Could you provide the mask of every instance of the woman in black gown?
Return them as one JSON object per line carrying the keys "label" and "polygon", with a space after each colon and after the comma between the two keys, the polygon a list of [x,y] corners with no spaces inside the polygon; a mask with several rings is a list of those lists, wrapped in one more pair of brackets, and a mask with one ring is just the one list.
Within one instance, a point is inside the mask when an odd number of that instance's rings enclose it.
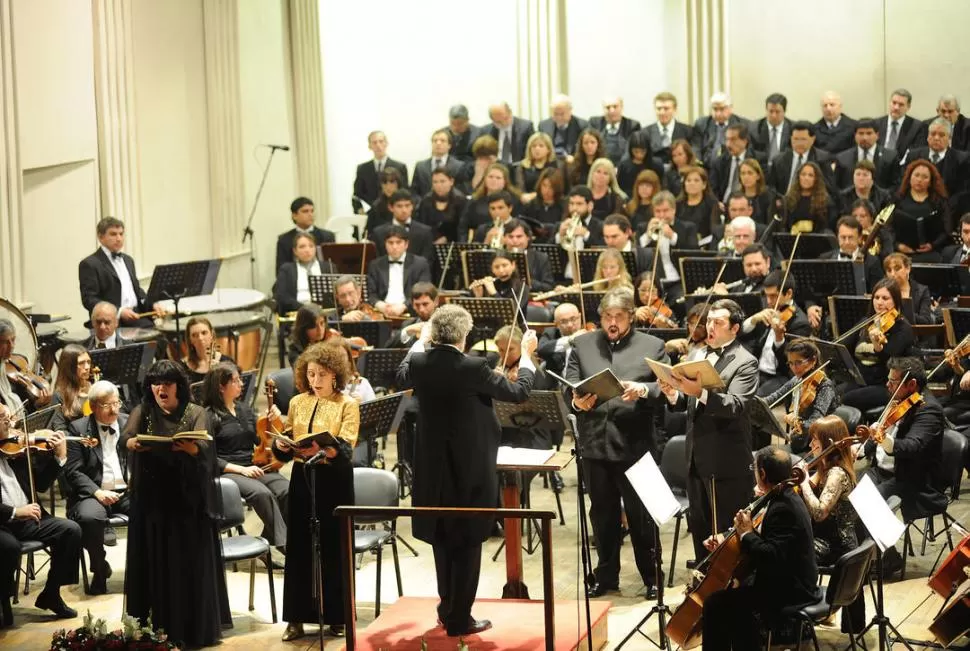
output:
{"label": "woman in black gown", "polygon": [[140,446],[135,437],[139,434],[171,436],[179,432],[207,429],[204,408],[190,402],[189,384],[180,365],[170,359],[154,362],[144,378],[143,401],[131,413],[122,440],[131,454],[130,510],[125,583],[128,613],[145,623],[151,617],[152,625],[187,647],[209,646],[219,642],[222,628],[232,626],[219,536],[220,498],[214,479],[217,475],[215,448],[208,442],[177,441],[169,445]]}

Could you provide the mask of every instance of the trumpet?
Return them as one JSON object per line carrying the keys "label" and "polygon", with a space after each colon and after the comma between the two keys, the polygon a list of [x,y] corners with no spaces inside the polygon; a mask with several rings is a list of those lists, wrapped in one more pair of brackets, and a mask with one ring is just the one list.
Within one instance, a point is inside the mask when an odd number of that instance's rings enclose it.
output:
{"label": "trumpet", "polygon": [[495,249],[503,249],[504,229],[504,223],[500,223],[498,219],[493,221],[493,226],[492,230],[494,234],[489,242],[489,247]]}
{"label": "trumpet", "polygon": [[570,217],[570,221],[565,234],[561,239],[560,245],[565,250],[571,252],[575,250],[575,240],[577,231],[582,225],[582,217],[577,213],[573,213]]}
{"label": "trumpet", "polygon": [[663,233],[663,223],[658,222],[649,226],[647,232],[649,241],[658,242],[660,238]]}

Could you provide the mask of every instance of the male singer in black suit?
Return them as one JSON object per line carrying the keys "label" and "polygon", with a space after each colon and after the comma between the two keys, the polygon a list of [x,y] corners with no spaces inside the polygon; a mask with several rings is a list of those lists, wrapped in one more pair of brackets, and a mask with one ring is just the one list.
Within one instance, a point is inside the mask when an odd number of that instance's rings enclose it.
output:
{"label": "male singer in black suit", "polygon": [[97,224],[97,236],[100,243],[99,249],[79,262],[78,271],[81,301],[86,311],[90,312],[98,302],[107,301],[118,307],[121,323],[126,326],[153,327],[152,319],[139,317],[138,314],[153,310],[161,315],[161,305],[148,306],[146,302],[146,295],[139,283],[133,258],[122,252],[125,239],[125,227],[122,221],[113,217],[104,217]]}
{"label": "male singer in black suit", "polygon": [[392,221],[388,224],[384,224],[374,229],[373,238],[379,256],[385,255],[384,241],[393,226],[397,226],[405,229],[409,235],[409,243],[408,247],[411,254],[421,256],[430,264],[434,259],[433,231],[430,227],[412,218],[413,208],[413,200],[410,191],[401,189],[394,192],[389,199],[392,213]]}
{"label": "male singer in black suit", "polygon": [[[499,492],[495,460],[502,431],[492,405],[493,400],[520,403],[527,400],[533,385],[535,369],[530,358],[536,347],[535,332],[527,331],[522,339],[518,377],[515,383],[492,371],[485,358],[466,356],[463,351],[473,324],[471,315],[462,307],[448,303],[438,308],[431,318],[427,335],[416,343],[398,369],[397,384],[403,389],[412,388],[420,403],[413,475],[412,504],[417,507],[493,508]],[[470,615],[479,580],[482,545],[494,523],[489,519],[438,518],[414,517],[412,529],[415,536],[433,546],[439,598],[438,619],[450,636],[475,634],[491,627],[489,620],[476,620]]]}
{"label": "male singer in black suit", "polygon": [[730,194],[741,189],[740,182],[740,166],[743,161],[750,158],[757,160],[763,167],[765,163],[763,156],[752,148],[749,131],[745,124],[734,124],[726,127],[723,152],[720,156],[712,160],[710,168],[711,186],[717,199],[726,205]]}
{"label": "male singer in black suit", "polygon": [[892,92],[889,104],[889,113],[876,119],[877,127],[883,147],[895,150],[902,158],[910,148],[921,146],[925,139],[925,126],[922,121],[913,118],[907,115],[911,107],[912,95],[907,89],[899,88]]}
{"label": "male singer in black suit", "polygon": [[[703,606],[703,646],[705,650],[722,651],[756,649],[762,646],[761,629],[777,625],[781,609],[813,604],[818,601],[817,589],[818,571],[814,549],[812,519],[802,498],[792,487],[783,487],[773,494],[765,510],[760,532],[754,529],[751,512],[739,509],[733,517],[744,561],[754,574],[753,584],[715,592],[706,599]],[[791,477],[792,461],[790,453],[775,445],[757,451],[754,463],[758,492],[768,494]],[[707,549],[714,550],[724,537],[719,534],[707,542]]]}
{"label": "male singer in black suit", "polygon": [[475,140],[480,134],[480,129],[469,122],[469,113],[466,106],[459,104],[449,108],[449,124],[447,128],[451,136],[451,142],[450,155],[454,157],[461,162],[466,163],[473,162],[472,146]]}
{"label": "male singer in black suit", "polygon": [[[688,410],[687,447],[687,487],[690,504],[690,528],[693,538],[696,562],[706,557],[705,540],[715,531],[726,531],[730,526],[735,513],[750,502],[753,482],[751,467],[752,438],[748,403],[756,395],[758,384],[758,360],[748,353],[737,339],[744,316],[738,304],[729,299],[718,299],[711,304],[707,320],[707,348],[699,350],[692,359],[709,359],[724,382],[726,389],[710,390],[703,388],[698,380],[677,375],[675,386],[659,382],[674,411]],[[711,521],[712,508],[716,505],[716,523]]]}
{"label": "male singer in black suit", "polygon": [[791,149],[784,151],[771,160],[766,178],[767,184],[780,195],[785,195],[794,178],[795,174],[800,166],[809,161],[817,163],[821,167],[826,186],[830,191],[830,195],[835,193],[835,179],[831,164],[832,158],[828,152],[815,147],[816,137],[816,127],[807,121],[799,121],[792,124]]}
{"label": "male singer in black suit", "polygon": [[[947,94],[940,97],[937,108],[937,116],[946,119],[952,125],[951,136],[952,147],[962,151],[970,151],[970,121],[961,113],[959,101],[954,95]],[[927,128],[933,122],[932,118],[924,122]]]}
{"label": "male singer in black suit", "polygon": [[855,125],[854,139],[855,145],[836,156],[837,166],[837,182],[840,192],[853,187],[853,177],[856,163],[861,160],[870,160],[875,166],[874,182],[877,186],[887,190],[894,191],[899,182],[900,171],[899,158],[895,150],[885,148],[879,141],[878,122],[869,118],[861,118]]}
{"label": "male singer in black suit", "polygon": [[676,96],[669,92],[664,91],[657,94],[654,99],[654,105],[657,121],[647,126],[644,131],[649,138],[651,154],[661,160],[666,168],[671,162],[670,146],[673,141],[681,139],[693,142],[693,130],[690,125],[676,121],[677,103]]}
{"label": "male singer in black suit", "polygon": [[911,148],[905,161],[906,165],[917,159],[927,160],[933,163],[941,175],[952,205],[955,200],[967,191],[970,180],[970,153],[959,150],[951,146],[952,125],[945,118],[936,118],[929,125],[927,135],[927,146],[915,147]]}
{"label": "male singer in black suit", "polygon": [[625,390],[624,395],[602,403],[596,395],[571,392],[571,405],[576,412],[583,451],[583,471],[590,498],[590,512],[598,559],[594,572],[595,582],[587,587],[589,596],[595,598],[619,589],[621,535],[621,512],[626,513],[637,568],[646,588],[646,599],[656,599],[656,585],[664,578],[656,575],[654,554],[660,549],[653,522],[625,474],[629,468],[648,452],[657,457],[657,443],[654,432],[655,409],[663,407],[663,396],[657,391],[650,392],[647,383],[655,380],[654,374],[644,362],[645,358],[669,363],[662,340],[638,331],[633,326],[634,304],[633,291],[627,288],[616,288],[606,292],[599,307],[602,328],[574,338],[564,378],[575,384],[609,367],[621,382]]}
{"label": "male singer in black suit", "polygon": [[753,148],[764,156],[764,160],[769,161],[783,151],[790,148],[790,141],[792,121],[785,116],[787,108],[787,98],[779,93],[773,93],[765,99],[765,117],[752,124],[751,131],[751,139]]}
{"label": "male singer in black suit", "polygon": [[711,112],[710,116],[702,116],[695,121],[692,135],[693,139],[691,144],[698,158],[704,165],[708,165],[723,153],[726,128],[731,125],[746,123],[745,119],[733,114],[733,104],[730,96],[726,93],[716,92],[710,98]]}
{"label": "male singer in black suit", "polygon": [[371,262],[367,271],[367,279],[369,295],[375,302],[374,307],[387,316],[399,316],[406,312],[408,299],[411,289],[417,282],[431,282],[430,264],[423,258],[409,253],[409,232],[401,226],[391,226],[386,232],[383,248],[387,253]]}
{"label": "male singer in black suit", "polygon": [[833,91],[826,91],[821,98],[822,117],[815,124],[817,143],[819,148],[836,155],[852,147],[853,143],[853,135],[856,121],[842,113],[842,101],[840,95]]}
{"label": "male singer in black suit", "polygon": [[489,106],[489,116],[492,123],[481,128],[481,135],[491,135],[498,144],[498,161],[508,166],[525,158],[528,139],[536,132],[533,123],[526,119],[513,116],[511,109],[507,102],[503,102]]}
{"label": "male singer in black suit", "polygon": [[[38,434],[46,434],[53,454],[39,454],[32,457],[33,475],[29,477],[26,456],[8,460],[6,456],[0,456],[0,628],[12,626],[13,620],[10,599],[16,587],[14,580],[15,573],[21,562],[21,541],[33,540],[43,543],[49,551],[50,565],[45,586],[36,599],[35,606],[40,609],[52,611],[57,619],[75,618],[78,612],[66,605],[60,594],[60,586],[78,584],[79,555],[81,548],[81,530],[76,522],[49,515],[37,501],[31,501],[31,479],[37,496],[45,493],[60,473],[67,460],[67,448],[64,433],[42,431]],[[5,404],[0,403],[0,438],[7,439],[12,414]]]}
{"label": "male singer in black suit", "polygon": [[836,233],[838,240],[839,250],[823,253],[819,258],[823,260],[853,260],[859,257],[862,261],[864,268],[867,291],[871,292],[875,284],[885,276],[880,259],[876,256],[858,250],[864,243],[862,224],[854,217],[849,215],[839,219],[836,226]]}
{"label": "male singer in black suit", "polygon": [[[627,151],[627,143],[632,134],[641,129],[641,125],[638,121],[623,115],[623,99],[618,96],[604,99],[602,103],[604,115],[592,116],[589,121],[589,126],[597,130],[603,135],[607,155],[617,166]],[[655,153],[654,147],[650,149]]]}
{"label": "male singer in black suit", "polygon": [[275,267],[277,274],[284,263],[294,261],[293,251],[294,245],[294,239],[298,233],[307,233],[313,237],[316,245],[335,242],[335,234],[331,231],[319,228],[314,224],[315,210],[313,201],[306,197],[298,197],[291,203],[290,210],[294,228],[281,234],[278,238],[277,243]]}
{"label": "male singer in black suit", "polygon": [[381,192],[380,173],[387,168],[396,168],[401,175],[401,189],[406,188],[409,177],[406,165],[387,156],[387,149],[388,141],[383,131],[372,131],[368,136],[368,147],[373,153],[373,159],[362,163],[357,166],[356,175],[353,188],[354,196],[352,200],[353,208],[356,213],[362,213],[361,200],[370,205],[374,204]]}
{"label": "male singer in black suit", "polygon": [[587,121],[574,115],[571,101],[569,97],[564,95],[556,95],[551,102],[551,117],[540,121],[538,130],[549,135],[552,140],[555,154],[558,158],[564,158],[575,153],[580,132],[588,126]]}
{"label": "male singer in black suit", "polygon": [[432,174],[438,167],[444,167],[458,184],[462,182],[464,165],[458,158],[450,154],[452,134],[446,127],[435,131],[431,138],[431,157],[420,161],[415,165],[414,174],[411,184],[411,191],[419,200],[432,190]]}
{"label": "male singer in black suit", "polygon": [[106,526],[109,517],[118,514],[127,515],[129,510],[127,487],[127,453],[120,443],[121,434],[127,422],[127,415],[120,412],[122,404],[117,388],[109,381],[100,381],[91,386],[88,396],[92,409],[91,415],[74,420],[69,426],[73,435],[90,437],[98,445],[88,446],[76,441],[69,441],[65,471],[67,494],[67,508],[69,517],[80,525],[82,546],[88,551],[93,576],[87,594],[105,594],[107,590],[106,581],[113,571],[106,559],[104,544],[116,545],[113,532],[106,540]]}

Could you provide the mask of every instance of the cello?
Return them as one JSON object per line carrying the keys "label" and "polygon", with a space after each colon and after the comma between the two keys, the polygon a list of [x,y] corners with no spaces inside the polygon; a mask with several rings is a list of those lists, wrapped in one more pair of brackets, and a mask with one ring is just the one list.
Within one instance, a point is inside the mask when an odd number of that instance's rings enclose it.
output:
{"label": "cello", "polygon": [[272,451],[273,438],[271,432],[278,433],[283,432],[283,422],[278,416],[274,416],[271,411],[277,389],[274,380],[267,378],[264,390],[267,400],[267,413],[258,419],[256,425],[256,431],[259,442],[254,446],[253,457],[253,464],[258,466],[265,472],[276,472],[285,464],[276,458]]}

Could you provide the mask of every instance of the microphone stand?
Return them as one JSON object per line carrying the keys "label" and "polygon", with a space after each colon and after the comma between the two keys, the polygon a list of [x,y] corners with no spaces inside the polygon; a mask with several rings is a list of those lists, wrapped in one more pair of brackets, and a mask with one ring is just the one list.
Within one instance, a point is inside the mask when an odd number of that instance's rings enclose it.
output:
{"label": "microphone stand", "polygon": [[242,243],[245,244],[247,239],[249,240],[249,250],[251,281],[252,288],[256,290],[256,262],[255,257],[254,234],[252,227],[255,214],[274,154],[279,147],[275,145],[269,145],[270,149],[270,155],[264,167],[262,177],[256,193],[243,235]]}
{"label": "microphone stand", "polygon": [[[672,646],[666,633],[667,618],[673,615],[664,601],[665,583],[662,566],[662,552],[660,545],[659,525],[651,517],[652,534],[654,541],[654,547],[655,579],[657,583],[657,602],[641,620],[616,647],[617,651],[623,647],[635,633],[638,633],[659,649],[663,651],[672,651]],[[641,630],[650,618],[656,614],[658,618],[659,632],[659,642],[654,640]]]}
{"label": "microphone stand", "polygon": [[589,589],[595,582],[595,578],[592,567],[588,522],[587,523],[585,498],[586,490],[583,466],[583,457],[581,440],[575,415],[571,414],[567,416],[572,426],[575,445],[571,452],[576,461],[577,477],[577,501],[579,526],[578,530],[581,555],[581,568],[583,583],[582,597],[584,602],[586,619],[587,648],[592,651],[592,632]]}
{"label": "microphone stand", "polygon": [[321,651],[325,648],[324,631],[323,586],[323,570],[321,562],[321,555],[320,522],[317,507],[317,494],[316,487],[317,473],[316,466],[326,458],[320,456],[324,454],[322,451],[305,463],[305,472],[310,473],[311,509],[310,517],[311,531],[311,557],[313,590],[312,596],[316,604],[318,623],[318,637],[319,647]]}

